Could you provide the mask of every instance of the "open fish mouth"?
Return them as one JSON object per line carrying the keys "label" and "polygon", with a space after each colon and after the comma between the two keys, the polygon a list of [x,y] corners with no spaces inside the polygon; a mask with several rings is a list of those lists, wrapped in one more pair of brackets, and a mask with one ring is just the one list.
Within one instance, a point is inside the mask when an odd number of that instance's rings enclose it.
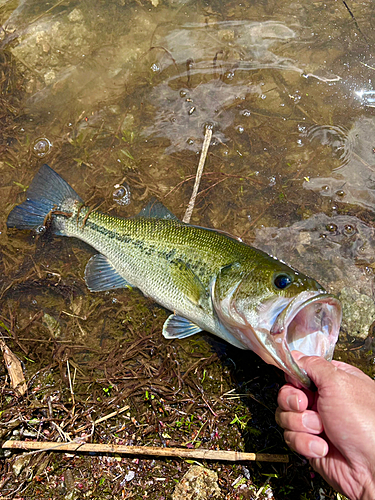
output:
{"label": "open fish mouth", "polygon": [[278,314],[270,332],[276,356],[275,360],[280,367],[307,387],[311,387],[312,384],[305,371],[300,368],[292,355],[292,351],[299,351],[308,356],[320,356],[331,361],[339,333],[342,312],[340,301],[331,294],[306,291],[296,297]]}

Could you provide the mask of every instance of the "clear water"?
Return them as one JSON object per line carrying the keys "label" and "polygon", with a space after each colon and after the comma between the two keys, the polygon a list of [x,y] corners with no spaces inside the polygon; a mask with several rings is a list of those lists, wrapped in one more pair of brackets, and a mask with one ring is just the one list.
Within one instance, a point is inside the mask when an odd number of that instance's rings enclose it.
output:
{"label": "clear water", "polygon": [[[36,244],[22,236],[6,235],[6,216],[43,162],[47,162],[71,183],[83,198],[102,204],[101,209],[125,216],[135,214],[153,194],[181,218],[189,202],[206,125],[213,125],[213,135],[192,222],[224,230],[277,256],[321,281],[329,290],[340,295],[344,304],[342,350],[349,350],[354,336],[365,346],[365,361],[368,367],[368,340],[375,318],[373,228],[375,201],[375,92],[373,85],[375,62],[372,56],[374,5],[372,1],[357,2],[351,7],[343,2],[275,1],[209,2],[168,0],[55,2],[2,0],[0,4],[0,44],[3,49],[2,110],[3,120],[0,191],[3,296],[13,280],[28,278]],[[80,248],[76,260],[71,258],[69,243],[63,243],[63,255],[58,242],[39,253],[36,274],[44,278],[47,267],[62,276],[81,275],[89,251]],[[49,306],[51,312],[58,314],[58,305]]]}

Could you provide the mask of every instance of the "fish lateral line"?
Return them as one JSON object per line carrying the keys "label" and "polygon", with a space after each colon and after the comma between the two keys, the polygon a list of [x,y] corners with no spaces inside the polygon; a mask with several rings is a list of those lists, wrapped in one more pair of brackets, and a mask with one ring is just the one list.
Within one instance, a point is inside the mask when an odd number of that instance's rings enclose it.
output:
{"label": "fish lateral line", "polygon": [[91,246],[100,253],[89,261],[85,274],[86,284],[91,291],[104,291],[127,287],[138,288],[143,294],[174,313],[168,319],[162,332],[166,338],[184,338],[204,330],[214,334],[239,348],[254,351],[265,361],[280,368],[290,376],[299,380],[304,387],[311,387],[311,381],[292,356],[292,351],[298,350],[307,355],[316,355],[331,360],[340,329],[341,307],[339,300],[326,292],[318,282],[262,251],[235,239],[219,230],[185,224],[177,219],[161,202],[153,200],[136,216],[125,219],[96,211],[101,205],[90,207],[61,176],[45,164],[40,168],[27,190],[26,200],[12,209],[8,216],[6,227],[37,231],[40,235],[47,228],[41,224],[49,225],[55,235],[77,237]]}

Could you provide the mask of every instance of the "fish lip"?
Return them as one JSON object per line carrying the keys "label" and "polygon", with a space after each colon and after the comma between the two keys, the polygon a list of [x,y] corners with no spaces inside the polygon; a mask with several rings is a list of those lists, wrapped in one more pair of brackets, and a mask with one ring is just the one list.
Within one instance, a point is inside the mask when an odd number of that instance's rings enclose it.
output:
{"label": "fish lip", "polygon": [[[297,363],[292,354],[292,350],[300,350],[306,355],[310,355],[321,356],[329,361],[332,359],[335,346],[338,338],[341,320],[341,305],[338,299],[332,294],[317,292],[303,292],[288,303],[286,307],[279,313],[270,330],[272,342],[276,349],[279,358],[283,359],[282,363],[277,363],[292,376],[301,382],[305,387],[310,388],[314,385],[305,371]],[[303,342],[312,333],[317,337],[314,347],[316,352],[305,352],[294,345],[295,341],[292,337],[293,333],[288,331],[293,322],[301,312],[306,315],[311,314],[311,306],[322,304],[326,310],[327,324],[315,332],[307,332],[305,337],[301,337]]]}

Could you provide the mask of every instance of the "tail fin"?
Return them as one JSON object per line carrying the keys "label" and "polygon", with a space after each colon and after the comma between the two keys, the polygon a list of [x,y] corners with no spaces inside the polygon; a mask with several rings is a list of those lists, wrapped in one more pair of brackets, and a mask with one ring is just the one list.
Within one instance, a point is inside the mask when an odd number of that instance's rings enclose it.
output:
{"label": "tail fin", "polygon": [[[26,201],[14,208],[10,213],[7,220],[7,228],[30,229],[37,229],[43,226],[46,217],[52,209],[61,209],[63,203],[70,199],[74,201],[77,200],[83,203],[83,201],[64,179],[63,179],[52,169],[45,163],[37,173],[30,185],[26,193],[27,197]],[[60,233],[56,229],[54,233]]]}

